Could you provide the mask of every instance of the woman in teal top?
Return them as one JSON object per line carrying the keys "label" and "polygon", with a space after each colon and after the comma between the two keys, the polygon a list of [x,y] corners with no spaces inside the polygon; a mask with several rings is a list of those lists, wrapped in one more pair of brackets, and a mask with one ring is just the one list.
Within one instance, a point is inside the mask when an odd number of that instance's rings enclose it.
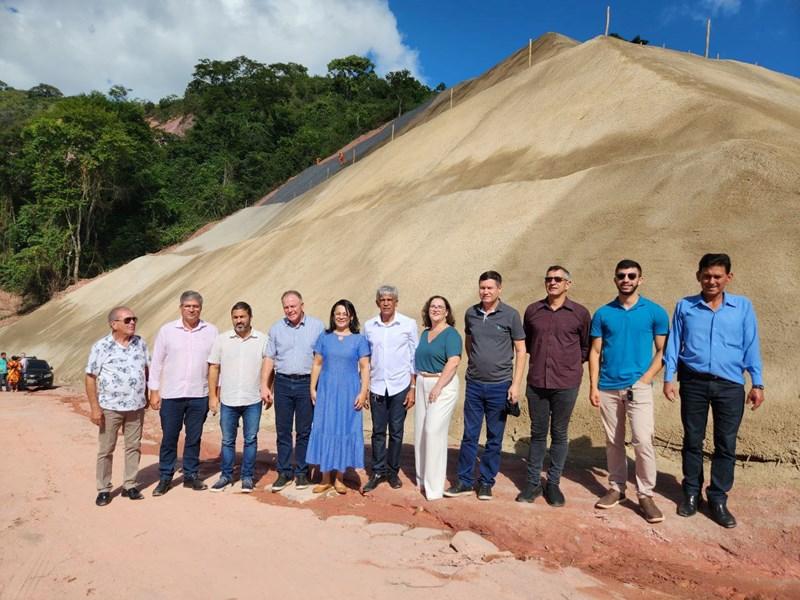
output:
{"label": "woman in teal top", "polygon": [[415,355],[417,375],[415,411],[415,458],[417,485],[425,494],[428,500],[440,499],[443,495],[446,475],[449,424],[457,401],[459,386],[456,371],[460,362],[463,344],[461,336],[453,326],[455,322],[450,305],[446,298],[436,295],[427,300],[422,311],[422,317],[425,328],[421,335]]}

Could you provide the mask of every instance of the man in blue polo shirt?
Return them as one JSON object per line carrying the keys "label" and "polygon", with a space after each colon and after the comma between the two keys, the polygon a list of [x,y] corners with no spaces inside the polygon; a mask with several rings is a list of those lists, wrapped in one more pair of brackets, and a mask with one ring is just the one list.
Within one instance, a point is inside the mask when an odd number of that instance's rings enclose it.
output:
{"label": "man in blue polo shirt", "polygon": [[[677,303],[673,317],[673,327],[665,352],[664,394],[671,402],[676,399],[674,380],[676,373],[680,382],[681,418],[684,429],[682,453],[684,498],[678,508],[679,516],[689,517],[697,512],[703,485],[703,449],[709,405],[713,415],[714,452],[711,467],[711,482],[706,491],[711,518],[722,527],[731,528],[736,526],[736,520],[727,508],[727,494],[733,486],[737,434],[747,402],[754,411],[764,402],[761,358],[756,317],[752,304],[747,297],[724,293],[732,278],[730,257],[726,254],[706,254],[701,258],[696,276],[702,290],[700,294],[684,298]],[[743,371],[749,372],[752,386],[745,399]]]}
{"label": "man in blue polo shirt", "polygon": [[591,329],[592,343],[589,355],[590,403],[600,409],[601,418],[606,435],[606,451],[609,475],[609,491],[595,504],[596,508],[606,509],[614,507],[624,498],[627,480],[627,460],[625,448],[626,417],[630,422],[635,459],[636,483],[639,504],[646,520],[652,524],[665,520],[653,499],[657,472],[654,445],[654,414],[652,380],[662,367],[662,356],[669,325],[668,315],[662,307],[639,294],[639,287],[643,281],[642,270],[638,262],[626,259],[616,264],[614,281],[618,292],[617,298],[597,310],[593,318]]}

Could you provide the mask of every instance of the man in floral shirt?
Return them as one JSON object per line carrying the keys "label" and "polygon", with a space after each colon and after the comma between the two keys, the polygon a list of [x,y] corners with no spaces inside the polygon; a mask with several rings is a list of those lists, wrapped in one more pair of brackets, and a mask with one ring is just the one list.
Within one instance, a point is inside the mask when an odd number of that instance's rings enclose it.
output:
{"label": "man in floral shirt", "polygon": [[91,410],[91,421],[99,427],[99,445],[96,472],[98,494],[96,500],[96,506],[106,506],[111,500],[110,493],[113,455],[119,429],[123,428],[125,444],[125,475],[122,496],[135,500],[143,499],[137,480],[144,413],[147,401],[146,386],[149,357],[146,342],[135,333],[137,318],[129,308],[121,306],[111,310],[107,318],[111,332],[93,345],[90,353],[85,376],[85,386]]}

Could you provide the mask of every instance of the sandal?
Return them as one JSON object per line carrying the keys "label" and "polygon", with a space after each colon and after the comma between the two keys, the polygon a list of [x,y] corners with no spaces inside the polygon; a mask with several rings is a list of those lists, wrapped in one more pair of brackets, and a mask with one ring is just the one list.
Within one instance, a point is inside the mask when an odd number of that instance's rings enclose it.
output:
{"label": "sandal", "polygon": [[320,494],[325,492],[332,488],[331,484],[327,483],[320,483],[312,488],[312,493],[316,494]]}
{"label": "sandal", "polygon": [[335,490],[338,494],[342,494],[342,495],[347,493],[347,488],[341,481],[337,480],[336,479],[333,485],[333,486]]}

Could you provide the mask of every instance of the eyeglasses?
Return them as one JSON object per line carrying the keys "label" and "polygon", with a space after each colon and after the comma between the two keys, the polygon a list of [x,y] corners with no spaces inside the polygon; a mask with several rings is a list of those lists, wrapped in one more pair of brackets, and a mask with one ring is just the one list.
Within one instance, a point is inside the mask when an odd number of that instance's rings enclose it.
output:
{"label": "eyeglasses", "polygon": [[626,279],[631,280],[631,281],[636,279],[640,276],[639,275],[638,273],[627,272],[629,273],[616,273],[615,276],[617,280],[622,281]]}
{"label": "eyeglasses", "polygon": [[545,276],[544,279],[545,283],[555,282],[556,283],[560,283],[567,280],[565,278],[557,276]]}
{"label": "eyeglasses", "polygon": [[126,317],[122,319],[117,319],[113,320],[116,322],[120,322],[120,321],[127,325],[128,324],[133,323],[137,323],[138,319],[138,317],[133,316],[131,317]]}

